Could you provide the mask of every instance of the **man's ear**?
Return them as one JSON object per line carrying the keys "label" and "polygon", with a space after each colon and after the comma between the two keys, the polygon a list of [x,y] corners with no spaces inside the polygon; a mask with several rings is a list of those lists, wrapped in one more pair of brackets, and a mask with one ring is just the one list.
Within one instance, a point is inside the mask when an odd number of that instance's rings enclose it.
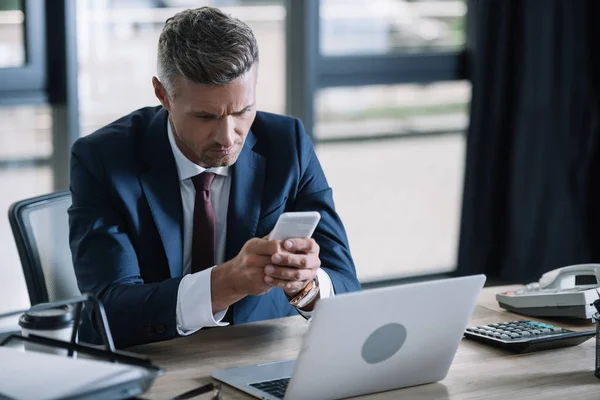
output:
{"label": "man's ear", "polygon": [[162,83],[155,77],[153,77],[152,82],[154,90],[155,95],[162,105],[167,111],[170,111],[170,106],[168,94]]}

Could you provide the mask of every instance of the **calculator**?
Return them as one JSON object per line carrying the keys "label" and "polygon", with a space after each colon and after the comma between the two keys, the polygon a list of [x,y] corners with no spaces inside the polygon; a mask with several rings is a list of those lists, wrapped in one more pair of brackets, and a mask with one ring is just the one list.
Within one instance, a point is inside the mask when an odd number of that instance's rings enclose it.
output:
{"label": "calculator", "polygon": [[466,329],[465,334],[466,338],[478,341],[487,344],[505,349],[515,353],[522,353],[578,345],[595,336],[597,331],[593,330],[578,332],[551,325],[529,320],[522,320],[520,321],[514,321],[502,322],[470,327]]}

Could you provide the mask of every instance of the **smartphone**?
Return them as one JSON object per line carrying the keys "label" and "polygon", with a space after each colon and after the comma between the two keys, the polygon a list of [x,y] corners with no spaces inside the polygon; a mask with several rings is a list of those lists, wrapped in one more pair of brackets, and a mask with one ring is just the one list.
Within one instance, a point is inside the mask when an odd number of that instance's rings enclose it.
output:
{"label": "smartphone", "polygon": [[286,240],[292,238],[310,238],[314,232],[320,219],[320,213],[315,211],[311,211],[309,212],[287,212],[280,215],[273,230],[269,236],[269,240]]}

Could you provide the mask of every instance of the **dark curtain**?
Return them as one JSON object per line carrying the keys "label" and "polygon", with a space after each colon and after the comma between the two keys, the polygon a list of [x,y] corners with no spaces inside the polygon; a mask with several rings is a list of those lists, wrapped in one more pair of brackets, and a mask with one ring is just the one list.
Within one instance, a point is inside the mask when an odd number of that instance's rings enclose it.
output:
{"label": "dark curtain", "polygon": [[600,261],[600,121],[599,104],[600,0],[469,0],[468,7],[467,73],[473,85],[470,124],[467,134],[466,167],[457,274],[485,273],[493,282],[533,282],[546,271],[570,264]]}

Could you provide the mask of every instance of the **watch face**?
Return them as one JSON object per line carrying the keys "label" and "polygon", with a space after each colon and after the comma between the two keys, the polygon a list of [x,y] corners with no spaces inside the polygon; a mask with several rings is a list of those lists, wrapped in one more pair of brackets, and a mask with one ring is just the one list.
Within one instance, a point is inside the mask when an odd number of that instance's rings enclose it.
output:
{"label": "watch face", "polygon": [[307,287],[310,286],[308,293],[301,293],[298,297],[293,299],[290,304],[297,308],[301,308],[307,305],[312,302],[320,291],[319,286],[313,282],[312,282],[307,285]]}

